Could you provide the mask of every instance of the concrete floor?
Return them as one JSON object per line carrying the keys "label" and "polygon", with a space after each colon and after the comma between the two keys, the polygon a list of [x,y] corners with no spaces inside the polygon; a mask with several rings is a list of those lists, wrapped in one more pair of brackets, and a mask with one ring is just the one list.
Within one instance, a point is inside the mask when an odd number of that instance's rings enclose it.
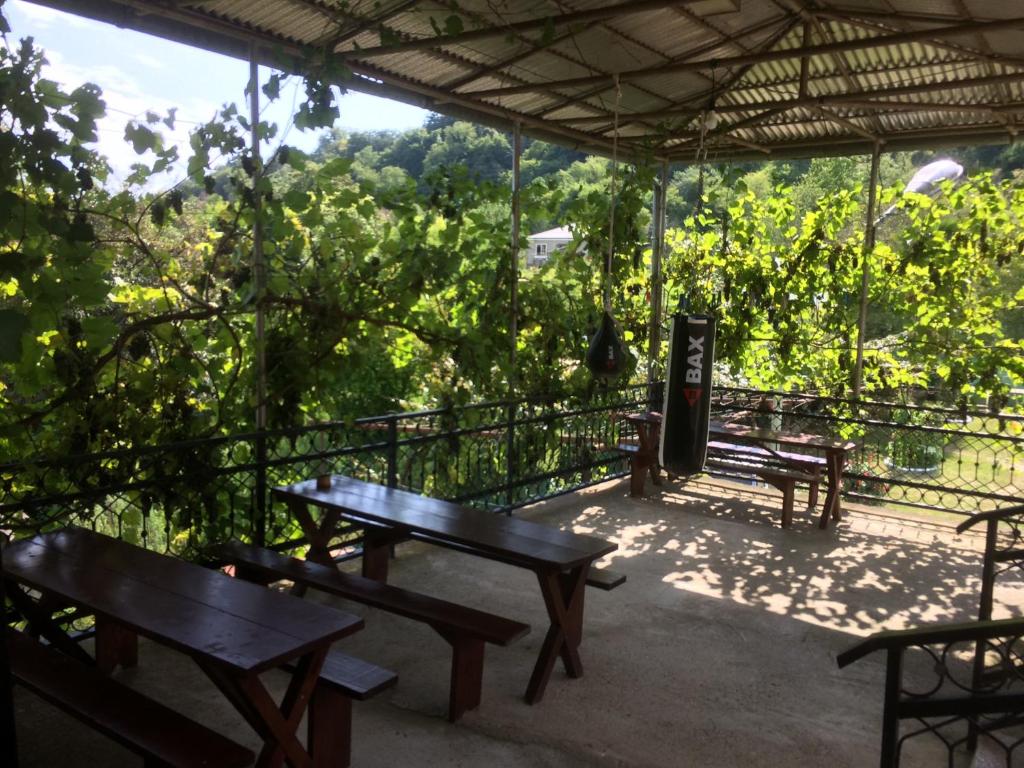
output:
{"label": "concrete floor", "polygon": [[[975,613],[980,567],[978,539],[953,537],[950,527],[883,516],[876,511],[851,511],[839,526],[820,532],[808,517],[781,531],[775,499],[725,484],[667,485],[648,499],[630,499],[626,480],[610,483],[518,512],[524,517],[615,540],[620,547],[604,564],[629,576],[626,584],[609,593],[588,589],[583,648],[584,678],[572,681],[557,667],[542,703],[529,707],[521,699],[548,622],[533,575],[522,570],[422,544],[403,544],[393,565],[391,582],[531,623],[533,632],[510,648],[487,648],[483,705],[454,726],[445,720],[449,666],[447,644],[424,626],[355,605],[343,606],[366,617],[366,630],[340,643],[345,651],[400,672],[399,686],[374,700],[355,704],[353,765],[365,767],[422,766],[558,766],[698,766],[705,768],[804,766],[859,768],[877,764],[884,669],[881,654],[843,670],[836,669],[835,655],[871,632],[935,621],[969,620]],[[182,656],[144,641],[139,668],[118,674],[121,680],[256,749],[258,740],[199,671]],[[117,766],[138,764],[129,754],[20,690],[16,700],[22,768],[71,765]],[[926,739],[910,743],[904,755],[903,768],[946,765],[944,749]],[[1005,611],[1020,615],[1024,596],[1019,583],[1006,582],[998,595]],[[284,676],[272,672],[269,679],[277,691],[283,690]]]}

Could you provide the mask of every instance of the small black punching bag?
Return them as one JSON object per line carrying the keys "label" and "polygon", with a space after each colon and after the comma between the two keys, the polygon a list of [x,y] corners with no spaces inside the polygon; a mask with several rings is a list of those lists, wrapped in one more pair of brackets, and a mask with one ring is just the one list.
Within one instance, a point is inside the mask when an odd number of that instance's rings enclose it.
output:
{"label": "small black punching bag", "polygon": [[628,352],[622,343],[614,320],[610,313],[606,310],[603,315],[600,327],[591,340],[586,357],[586,365],[595,376],[610,378],[616,377],[626,369],[628,362]]}

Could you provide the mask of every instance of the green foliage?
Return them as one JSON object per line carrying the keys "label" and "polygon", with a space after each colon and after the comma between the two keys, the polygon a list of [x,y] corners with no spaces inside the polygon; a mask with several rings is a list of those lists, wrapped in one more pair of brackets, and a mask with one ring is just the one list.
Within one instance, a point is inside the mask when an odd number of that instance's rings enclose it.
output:
{"label": "green foliage", "polygon": [[[269,425],[278,426],[525,394],[592,391],[597,387],[580,362],[600,316],[604,257],[612,243],[612,305],[635,360],[646,360],[649,329],[651,168],[620,164],[612,198],[610,162],[535,142],[526,144],[523,231],[570,223],[577,237],[573,245],[518,278],[517,337],[511,339],[510,143],[500,132],[439,117],[407,133],[332,133],[311,157],[284,145],[266,152],[277,127],[259,123],[264,156],[251,151],[249,121],[231,104],[191,134],[185,183],[158,191],[158,180],[179,158],[162,137],[176,116],[146,114],[124,130],[139,158],[124,188],[115,188],[92,144],[104,103],[91,84],[66,93],[40,76],[42,57],[28,41],[13,49],[5,41],[0,54],[0,146],[10,161],[0,166],[0,439],[5,458],[91,452],[245,431],[255,427],[257,360],[266,359]],[[696,215],[696,171],[677,173],[669,199],[682,227],[671,232],[665,262],[666,298],[720,315],[718,358],[746,384],[846,392],[851,375],[863,245],[862,160],[707,169],[701,212]],[[943,382],[964,398],[1005,391],[1008,381],[1024,379],[1019,338],[1006,331],[1021,308],[1022,193],[1012,181],[980,176],[940,197],[906,199],[870,255],[872,313],[884,314],[871,337],[866,362],[866,385],[876,392]],[[335,115],[332,85],[346,77],[313,59],[297,125],[321,125]],[[281,75],[259,86],[268,99],[280,95]],[[895,180],[903,170],[895,160],[882,169]],[[256,338],[256,313],[264,319],[265,340]],[[453,30],[457,23],[441,16],[438,29]],[[196,506],[211,509],[224,500],[202,499]],[[255,229],[261,231],[262,262],[255,247]]]}
{"label": "green foliage", "polygon": [[[746,191],[717,216],[711,206],[670,234],[667,278],[668,295],[686,299],[693,308],[716,313],[720,319],[716,356],[736,376],[756,387],[812,389],[845,396],[853,371],[863,253],[863,208],[858,187],[849,187],[818,195],[815,205],[802,213],[795,190],[779,187],[769,196]],[[1024,379],[1022,339],[1008,334],[1006,323],[1020,311],[1024,292],[1007,292],[1006,285],[1018,285],[1024,229],[1024,191],[1012,181],[981,174],[933,198],[920,195],[902,196],[896,187],[881,194],[882,206],[897,202],[902,213],[882,229],[875,250],[867,256],[870,277],[869,314],[883,312],[888,326],[898,328],[897,334],[867,337],[864,377],[866,391],[891,395],[905,389],[928,387],[949,390],[960,400],[1006,391],[1009,382]],[[833,171],[847,164],[819,166]]]}
{"label": "green foliage", "polygon": [[[936,471],[942,466],[943,454],[947,436],[941,432],[934,432],[917,429],[895,429],[888,447],[888,462],[895,468],[915,472]],[[896,423],[920,427],[942,427],[941,419],[935,418],[924,412],[901,410],[895,416]]]}

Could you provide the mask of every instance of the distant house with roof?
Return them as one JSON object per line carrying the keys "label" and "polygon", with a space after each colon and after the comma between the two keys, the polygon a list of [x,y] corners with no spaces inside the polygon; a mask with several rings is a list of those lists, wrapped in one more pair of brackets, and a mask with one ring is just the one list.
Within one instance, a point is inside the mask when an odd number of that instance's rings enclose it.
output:
{"label": "distant house with roof", "polygon": [[529,235],[527,239],[528,243],[526,262],[527,266],[539,266],[545,263],[552,253],[569,245],[573,240],[573,235],[569,227],[564,226]]}

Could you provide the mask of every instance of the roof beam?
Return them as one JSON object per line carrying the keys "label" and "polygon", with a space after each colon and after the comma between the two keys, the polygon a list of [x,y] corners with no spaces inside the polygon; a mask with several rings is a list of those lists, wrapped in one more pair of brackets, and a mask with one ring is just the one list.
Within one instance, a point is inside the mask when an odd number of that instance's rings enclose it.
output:
{"label": "roof beam", "polygon": [[918,102],[877,100],[867,100],[863,101],[844,101],[840,106],[852,109],[872,109],[882,111],[930,112],[939,112],[985,114],[1017,114],[1024,113],[1024,102],[1017,102],[998,105],[962,104],[923,101]]}
{"label": "roof beam", "polygon": [[[862,84],[853,74],[843,54],[836,52],[828,55],[841,73],[849,88],[853,90],[862,90]],[[835,43],[835,37],[831,32],[813,12],[804,4],[804,0],[795,0],[806,10],[810,13],[812,26],[825,43]],[[876,132],[881,133],[884,129],[877,116],[870,116],[870,120]],[[857,126],[854,131],[860,133],[861,129]]]}
{"label": "roof beam", "polygon": [[[411,8],[419,2],[419,0],[405,0],[405,1],[382,12],[376,16],[363,18],[352,27],[345,30],[339,30],[338,35],[319,41],[332,50],[343,43],[369,30],[374,26],[380,24]],[[358,17],[353,15],[352,20],[356,21]]]}
{"label": "roof beam", "polygon": [[[567,61],[574,65],[587,69],[595,73],[610,74],[608,70],[587,62],[581,55],[578,59],[558,49],[550,51],[550,54]],[[668,104],[672,103],[670,99],[655,92],[635,86],[645,94]],[[533,44],[533,41],[521,33],[515,33],[514,37],[527,44]],[[478,21],[487,21],[487,19],[474,12],[463,11]],[[549,92],[558,99],[565,98],[565,94],[557,92]],[[523,82],[523,77],[514,77],[509,73],[506,77]],[[613,110],[606,110],[610,116]],[[663,54],[659,54],[664,58],[668,58]],[[614,30],[608,29],[614,34]]]}
{"label": "roof beam", "polygon": [[547,42],[530,42],[524,50],[500,61],[481,67],[470,73],[446,84],[446,88],[454,91],[470,83],[496,73],[552,46],[574,36],[580,32],[595,26],[599,22],[591,22],[583,26],[583,30],[575,29],[569,29],[553,37]]}
{"label": "roof beam", "polygon": [[[830,5],[828,9],[815,9],[816,14],[828,13],[847,16],[858,16],[864,18],[873,18],[890,22],[898,20],[915,23],[947,24],[961,22],[964,16],[960,15],[898,11],[873,11],[869,9]],[[991,17],[979,18],[975,15],[975,21],[994,21],[999,20]]]}
{"label": "roof beam", "polygon": [[[786,111],[782,109],[770,109],[755,115],[749,116],[734,123],[720,126],[713,130],[704,133],[704,140],[719,138],[726,138],[731,140],[738,139],[733,133],[734,131],[754,126]],[[695,141],[701,139],[701,131],[687,131],[687,132],[667,136],[665,143],[682,141],[674,146]]]}
{"label": "roof beam", "polygon": [[[323,4],[323,0],[287,0],[320,12],[329,18],[331,22],[341,25],[345,21],[357,20],[361,18],[347,11],[332,7],[327,7]],[[432,48],[424,53],[463,67],[475,66],[475,62],[470,61],[454,52],[440,48]],[[596,73],[604,73],[605,71],[581,61],[577,61],[568,55],[558,54],[575,65],[587,68]],[[553,89],[546,89],[541,92],[560,99],[566,95]],[[506,74],[509,80],[520,83],[526,82],[522,77],[510,74]],[[394,29],[388,29],[393,35],[401,37],[409,36]],[[533,42],[520,35],[515,35],[525,42]],[[658,97],[668,103],[672,103],[669,99],[662,97]],[[613,114],[608,110],[607,115]]]}
{"label": "roof beam", "polygon": [[[748,65],[740,68],[714,87],[676,102],[673,108],[675,114],[684,114],[695,115],[704,110],[722,94],[727,92],[746,75],[753,65]],[[790,33],[799,24],[799,16],[791,15],[782,19],[776,30],[767,38],[754,48],[754,52],[770,50]],[[620,126],[641,121],[644,113],[620,114]],[[656,116],[661,117],[674,113],[669,110],[661,109]],[[769,26],[774,26],[777,22],[774,18]],[[690,58],[685,55],[678,59]],[[701,106],[694,107],[694,103]]]}
{"label": "roof beam", "polygon": [[[1024,82],[1024,71],[998,75],[930,83],[921,83],[876,90],[861,90],[829,95],[799,97],[742,104],[716,104],[715,111],[720,114],[744,113],[767,109],[815,108],[821,106],[855,106],[869,110],[876,105],[897,109],[906,102],[879,102],[877,99],[937,92],[948,93],[951,88],[967,88],[1005,83]],[[701,111],[700,107],[687,106],[666,110],[657,110],[621,115],[620,124],[631,118],[655,119],[676,116],[695,116]],[[1000,106],[946,105],[936,102],[931,108],[941,111],[945,107],[958,111],[1000,111]],[[568,125],[606,121],[604,116],[588,116],[548,120],[549,123]]]}
{"label": "roof beam", "polygon": [[[887,134],[887,151],[897,151],[962,146],[966,143],[979,144],[1006,144],[1011,136],[1000,126],[993,127],[932,129]],[[862,155],[872,152],[873,143],[860,137],[842,137],[830,136],[807,141],[800,141],[771,145],[772,157],[777,159],[789,158]],[[683,151],[669,153],[669,161],[694,161],[696,148],[688,148]],[[733,152],[718,159],[731,160],[760,159],[757,155],[741,152]]]}
{"label": "roof beam", "polygon": [[[813,106],[813,110],[827,119],[865,138],[878,143],[884,143],[884,140],[875,134],[863,128],[854,122],[837,114],[831,110],[823,106]],[[871,116],[877,126],[877,115],[872,111]],[[871,106],[864,108],[872,110]]]}
{"label": "roof beam", "polygon": [[[911,42],[924,41],[937,37],[971,35],[980,32],[1007,29],[1024,29],[1024,18],[1018,17],[994,22],[973,22],[934,29],[903,32],[861,39],[825,43],[813,46],[781,50],[773,50],[717,59],[688,61],[624,71],[618,75],[620,82],[627,82],[654,75],[728,67],[792,59],[804,56],[828,55],[836,53],[874,48]],[[591,76],[502,88],[473,91],[467,94],[477,98],[499,98],[503,96],[533,92],[546,88],[561,88],[582,87],[612,82],[611,77]]]}
{"label": "roof beam", "polygon": [[[880,14],[858,12],[853,14],[822,9],[813,11],[818,17],[835,21],[875,32],[905,30],[907,19],[900,14],[886,14],[883,21]],[[1024,66],[1024,58],[1003,55],[992,52],[990,48],[986,51],[940,39],[930,39],[922,41],[930,46],[996,64]],[[980,33],[974,33],[978,39],[984,41]]]}
{"label": "roof beam", "polygon": [[[566,107],[578,104],[584,107],[594,109],[599,108],[586,101],[611,87],[603,83],[597,87],[586,92],[572,97],[567,97],[559,103],[547,107],[533,116],[544,118],[556,122],[563,121],[549,118],[550,114]],[[745,29],[733,36],[737,40],[756,34],[777,25],[782,22],[781,30],[770,38],[771,45],[788,31],[784,19],[772,18],[754,26]],[[717,40],[702,45],[673,58],[671,63],[688,59],[721,47],[721,42]],[[686,99],[683,103],[689,103],[700,98],[707,100],[715,93],[715,89],[710,89],[695,97]],[[607,119],[603,116],[587,118],[599,122]],[[620,118],[630,119],[630,114],[620,114]],[[665,109],[659,109],[656,114],[661,114]]]}
{"label": "roof beam", "polygon": [[[256,55],[261,64],[279,70],[299,73],[310,52],[310,48],[267,32],[237,24],[184,7],[156,6],[143,0],[74,0],[73,7],[70,0],[32,0],[39,4],[140,31],[242,59],[250,57],[251,45],[256,45]],[[566,126],[548,125],[544,121],[494,105],[476,103],[469,99],[449,94],[438,87],[422,84],[359,62],[353,62],[348,66],[358,77],[337,84],[354,89],[400,99],[429,110],[439,103],[450,104],[464,117],[487,124],[508,126],[518,121],[537,136],[576,148],[612,155],[611,142],[602,137],[576,130]],[[644,147],[619,139],[620,154],[632,157],[645,156]]]}
{"label": "roof beam", "polygon": [[603,7],[570,12],[558,15],[548,15],[519,22],[498,25],[456,34],[427,37],[391,45],[383,45],[347,51],[345,55],[363,59],[374,56],[385,55],[440,46],[459,45],[488,38],[555,28],[560,26],[583,23],[649,12],[671,7],[696,3],[702,0],[630,0],[624,2]]}

